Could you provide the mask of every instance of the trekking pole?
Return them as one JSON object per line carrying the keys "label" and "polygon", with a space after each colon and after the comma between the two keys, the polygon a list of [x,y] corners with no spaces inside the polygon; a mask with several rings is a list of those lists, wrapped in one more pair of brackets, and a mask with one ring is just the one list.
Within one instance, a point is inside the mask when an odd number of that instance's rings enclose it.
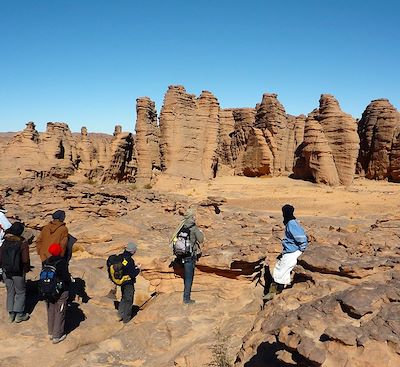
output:
{"label": "trekking pole", "polygon": [[158,295],[158,292],[154,291],[156,292],[153,292],[147,300],[139,306],[139,309],[142,310],[144,305],[145,305],[154,297]]}

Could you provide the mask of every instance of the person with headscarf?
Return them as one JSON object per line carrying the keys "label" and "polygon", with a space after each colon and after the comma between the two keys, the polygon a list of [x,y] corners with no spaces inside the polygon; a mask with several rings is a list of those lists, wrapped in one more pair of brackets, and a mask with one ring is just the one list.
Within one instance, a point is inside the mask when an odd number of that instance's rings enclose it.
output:
{"label": "person with headscarf", "polygon": [[287,204],[282,207],[283,221],[285,228],[285,236],[282,242],[283,249],[273,270],[273,281],[270,286],[267,294],[262,298],[266,301],[271,300],[275,295],[283,290],[285,286],[290,285],[291,281],[291,273],[297,262],[298,257],[303,254],[308,244],[306,233],[294,216],[294,206]]}
{"label": "person with headscarf", "polygon": [[193,282],[195,265],[201,254],[200,244],[204,242],[204,235],[200,229],[197,226],[195,222],[195,215],[193,209],[188,209],[184,215],[184,217],[180,224],[177,226],[171,239],[172,247],[176,243],[181,232],[186,232],[188,235],[188,239],[190,242],[190,253],[179,255],[175,253],[178,263],[184,267],[184,280],[183,303],[186,304],[192,304],[196,301],[191,299],[191,291]]}
{"label": "person with headscarf", "polygon": [[41,259],[42,263],[51,256],[48,250],[51,244],[56,243],[60,245],[62,250],[61,256],[65,256],[66,249],[68,241],[68,230],[64,222],[65,218],[65,212],[62,210],[56,210],[52,215],[52,221],[48,224],[43,227],[37,240],[36,241],[36,246],[37,252]]}
{"label": "person with headscarf", "polygon": [[3,245],[0,248],[0,266],[3,270],[3,279],[5,283],[7,291],[7,298],[6,305],[9,316],[9,321],[18,323],[29,319],[29,315],[25,311],[26,285],[25,274],[30,271],[30,266],[29,245],[22,236],[24,229],[24,224],[20,222],[14,222],[11,226],[5,233]]}

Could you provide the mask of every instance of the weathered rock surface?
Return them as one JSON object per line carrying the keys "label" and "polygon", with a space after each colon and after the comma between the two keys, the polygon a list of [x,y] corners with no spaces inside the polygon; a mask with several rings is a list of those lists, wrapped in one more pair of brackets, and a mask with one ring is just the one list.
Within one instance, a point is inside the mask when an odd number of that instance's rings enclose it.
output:
{"label": "weathered rock surface", "polygon": [[160,170],[160,151],[159,147],[160,131],[157,119],[157,112],[155,108],[155,103],[147,97],[142,98],[138,98],[136,108],[137,112],[135,148],[137,160],[137,165],[136,182],[141,185],[150,184],[154,176],[154,170],[156,169]]}
{"label": "weathered rock surface", "polygon": [[[66,221],[71,234],[78,238],[70,269],[77,281],[74,286],[73,301],[68,310],[68,336],[65,342],[53,347],[47,339],[45,305],[35,299],[35,283],[40,267],[40,261],[32,245],[31,254],[34,269],[28,276],[30,321],[22,324],[8,324],[5,312],[0,313],[0,364],[15,363],[26,367],[33,362],[45,366],[100,366],[130,365],[153,366],[203,366],[212,359],[211,349],[218,341],[213,331],[218,328],[223,336],[230,336],[225,346],[230,361],[238,366],[283,366],[287,365],[356,366],[378,366],[380,360],[390,367],[398,366],[399,359],[399,323],[400,218],[394,203],[400,198],[392,183],[360,183],[357,190],[349,191],[342,187],[327,190],[304,182],[282,178],[265,191],[266,180],[235,177],[229,181],[218,179],[210,185],[199,182],[194,195],[192,182],[189,196],[173,191],[137,190],[130,184],[84,184],[66,180],[13,180],[1,186],[9,218],[23,220],[27,226],[26,237],[31,238],[49,220],[54,209],[63,208],[67,211]],[[268,272],[263,270],[264,263],[271,268],[281,248],[280,241],[284,228],[281,222],[280,206],[286,202],[296,202],[297,214],[310,237],[310,246],[301,258],[295,270],[294,285],[262,307],[261,299]],[[111,287],[105,268],[105,260],[109,254],[120,251],[125,243],[132,239],[138,243],[139,249],[135,259],[143,266],[136,285],[135,302],[137,313],[130,324],[123,326],[116,321],[113,300],[105,297]],[[182,306],[182,269],[173,265],[168,239],[188,206],[197,207],[197,221],[207,237],[202,256],[197,264],[193,288],[193,298],[198,302],[192,307]],[[344,205],[343,211],[348,214],[354,205],[354,198],[368,198],[370,204],[357,206],[356,217],[326,215],[329,210],[335,213],[327,201],[334,195],[335,206]],[[315,197],[321,194],[325,215],[304,215],[307,210],[315,210]],[[53,348],[58,353],[42,353],[45,348]],[[4,300],[5,290],[0,288],[0,295]],[[201,191],[202,184],[208,191]]]}
{"label": "weathered rock surface", "polygon": [[399,149],[400,133],[400,114],[395,107],[391,105],[387,99],[378,99],[373,101],[368,105],[361,118],[358,125],[358,132],[360,136],[360,149],[357,169],[360,174],[364,175],[368,178],[377,180],[388,179],[396,182],[400,182],[400,153]]}
{"label": "weathered rock surface", "polygon": [[357,134],[357,126],[355,120],[349,115],[341,111],[340,107],[336,99],[330,95],[321,95],[320,103],[320,107],[309,115],[305,122],[304,141],[297,151],[298,159],[294,168],[294,178],[310,179],[318,183],[324,183],[330,185],[350,185],[353,181],[359,146],[359,138]]}
{"label": "weathered rock surface", "polygon": [[[221,109],[218,100],[209,92],[203,91],[199,97],[187,93],[183,86],[170,86],[165,96],[164,103],[158,120],[154,103],[147,97],[137,99],[137,112],[136,135],[123,131],[118,125],[113,137],[90,134],[83,127],[80,135],[72,134],[65,123],[48,123],[46,133],[38,133],[33,123],[28,123],[27,128],[12,139],[0,137],[0,152],[9,156],[14,163],[0,162],[0,171],[3,177],[52,177],[65,178],[73,176],[92,181],[108,181],[112,180],[136,182],[142,187],[155,184],[156,178],[163,174],[190,179],[202,180],[229,175],[241,175],[253,177],[289,175],[293,172],[292,177],[330,185],[351,185],[356,171],[361,175],[373,179],[387,179],[400,183],[400,113],[385,99],[375,100],[367,108],[357,127],[356,121],[341,110],[338,102],[333,96],[326,94],[321,95],[319,108],[307,115],[292,116],[287,113],[275,94],[265,93],[256,108],[239,108]],[[33,157],[28,167],[24,159],[27,154]]]}
{"label": "weathered rock surface", "polygon": [[161,159],[161,164],[162,170],[171,175],[195,179],[207,179],[212,177],[212,164],[217,155],[219,140],[219,104],[216,98],[209,92],[203,91],[198,99],[193,95],[188,94],[183,86],[170,86],[165,96],[164,103],[160,115],[160,125],[161,137],[160,141]]}

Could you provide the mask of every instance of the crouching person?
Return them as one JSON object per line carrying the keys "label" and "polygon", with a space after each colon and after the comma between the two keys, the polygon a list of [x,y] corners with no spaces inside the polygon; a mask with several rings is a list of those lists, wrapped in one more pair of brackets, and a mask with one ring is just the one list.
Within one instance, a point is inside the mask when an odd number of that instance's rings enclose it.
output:
{"label": "crouching person", "polygon": [[62,254],[62,247],[58,244],[52,244],[48,249],[48,251],[51,256],[44,261],[42,270],[40,275],[39,286],[40,292],[42,296],[46,301],[47,305],[48,327],[48,331],[49,339],[55,344],[65,340],[66,336],[65,331],[65,321],[67,305],[67,302],[69,295],[70,275],[68,271],[68,266],[66,258]]}
{"label": "crouching person", "polygon": [[129,242],[126,247],[123,253],[116,255],[111,255],[107,260],[107,267],[110,279],[116,285],[121,287],[122,296],[118,308],[118,320],[123,322],[125,324],[131,320],[132,316],[132,309],[135,289],[134,286],[136,279],[140,272],[140,265],[136,265],[133,257],[137,250],[137,245],[132,242]]}
{"label": "crouching person", "polygon": [[273,279],[268,292],[262,299],[266,301],[271,300],[275,295],[283,290],[285,286],[290,285],[291,281],[291,273],[297,262],[298,257],[304,252],[308,244],[306,233],[300,224],[299,224],[294,216],[294,207],[288,204],[287,204],[282,207],[283,218],[283,222],[285,225],[285,236],[282,241],[283,251],[279,256],[272,275]]}

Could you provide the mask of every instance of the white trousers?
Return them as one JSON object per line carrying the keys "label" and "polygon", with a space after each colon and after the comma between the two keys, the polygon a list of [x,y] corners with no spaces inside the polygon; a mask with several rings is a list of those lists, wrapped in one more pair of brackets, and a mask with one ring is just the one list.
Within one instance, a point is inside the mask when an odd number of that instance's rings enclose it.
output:
{"label": "white trousers", "polygon": [[275,282],[280,284],[289,285],[291,282],[291,272],[297,263],[297,259],[302,253],[299,249],[296,252],[283,254],[282,256],[275,265],[272,276]]}

